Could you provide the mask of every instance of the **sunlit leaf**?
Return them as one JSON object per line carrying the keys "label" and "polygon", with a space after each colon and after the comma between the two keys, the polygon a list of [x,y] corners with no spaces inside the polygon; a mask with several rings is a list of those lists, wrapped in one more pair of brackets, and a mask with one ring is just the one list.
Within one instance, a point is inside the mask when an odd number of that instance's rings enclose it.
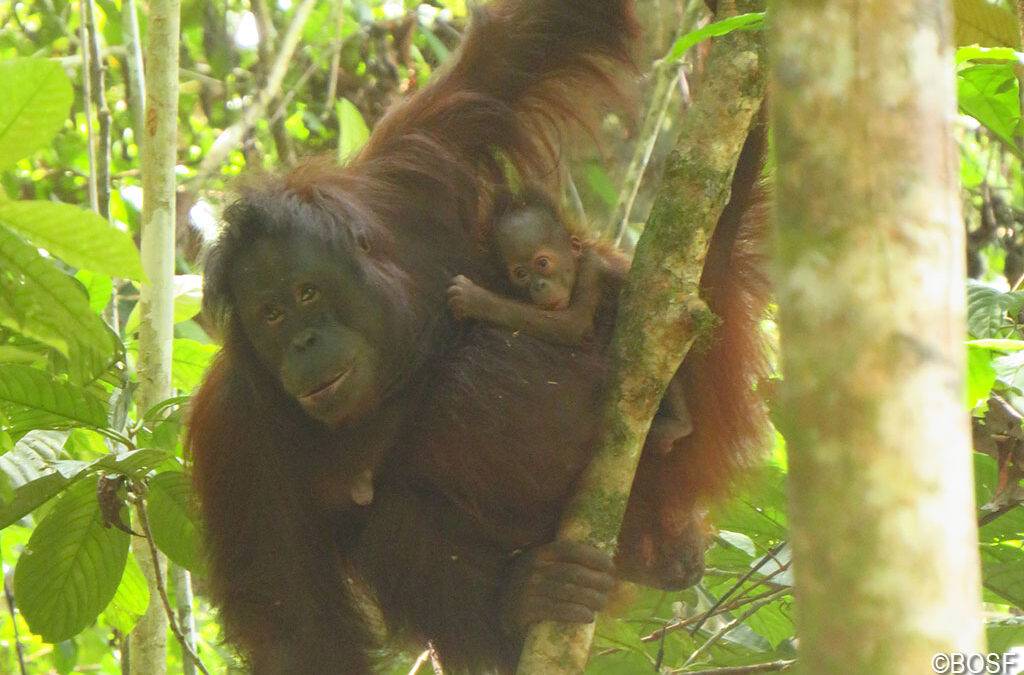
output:
{"label": "sunlit leaf", "polygon": [[339,125],[339,137],[338,156],[340,161],[344,162],[353,158],[365,144],[369,138],[369,129],[361,113],[352,102],[342,97],[336,104],[337,114]]}
{"label": "sunlit leaf", "polygon": [[199,529],[197,516],[194,510],[191,488],[187,478],[180,472],[166,472],[157,475],[149,481],[149,488],[147,494],[149,521],[154,540],[160,549],[175,563],[192,571],[201,571],[203,562],[200,552]]}
{"label": "sunlit leaf", "polygon": [[0,62],[0,121],[0,170],[8,168],[16,162],[48,144],[67,119],[73,100],[73,93],[70,80],[58,63],[44,59],[13,59]]}
{"label": "sunlit leaf", "polygon": [[122,277],[138,281],[144,278],[138,251],[130,235],[118,229],[94,212],[73,205],[46,201],[11,201],[0,205],[0,223],[19,232],[32,243],[48,251],[73,267],[87,269],[114,277]]}
{"label": "sunlit leaf", "polygon": [[50,512],[35,529],[15,568],[14,589],[18,606],[33,632],[49,642],[58,642],[72,637],[94,622],[113,597],[122,577],[129,545],[129,535],[116,529],[104,527],[93,481],[80,481],[68,489]]}

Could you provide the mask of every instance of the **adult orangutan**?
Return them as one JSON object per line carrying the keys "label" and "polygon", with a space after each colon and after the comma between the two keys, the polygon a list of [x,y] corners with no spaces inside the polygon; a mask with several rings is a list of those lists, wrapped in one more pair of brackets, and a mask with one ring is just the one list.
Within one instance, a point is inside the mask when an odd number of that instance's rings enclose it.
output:
{"label": "adult orangutan", "polygon": [[[751,386],[763,365],[754,329],[764,302],[763,280],[750,247],[758,221],[742,218],[755,196],[761,145],[753,136],[744,151],[731,202],[718,226],[703,279],[706,299],[723,320],[709,348],[690,355],[679,372],[695,428],[669,454],[647,453],[641,467],[615,567],[598,551],[551,541],[563,507],[594,448],[607,363],[603,348],[582,351],[487,325],[460,325],[446,308],[450,278],[461,273],[498,292],[510,292],[477,242],[493,195],[506,187],[503,161],[510,161],[526,181],[552,175],[558,134],[587,107],[582,96],[610,83],[609,73],[627,63],[635,27],[629,0],[499,0],[477,11],[457,58],[424,89],[383,118],[361,155],[344,168],[315,162],[243,189],[206,264],[205,309],[222,321],[225,345],[193,404],[190,444],[210,559],[210,589],[230,638],[245,651],[257,673],[366,673],[382,641],[433,642],[448,670],[473,672],[514,667],[525,626],[540,619],[591,622],[617,575],[678,588],[700,578],[703,548],[695,511],[701,499],[718,491],[762,431],[763,413]],[[597,334],[607,336],[615,303],[596,315]]]}

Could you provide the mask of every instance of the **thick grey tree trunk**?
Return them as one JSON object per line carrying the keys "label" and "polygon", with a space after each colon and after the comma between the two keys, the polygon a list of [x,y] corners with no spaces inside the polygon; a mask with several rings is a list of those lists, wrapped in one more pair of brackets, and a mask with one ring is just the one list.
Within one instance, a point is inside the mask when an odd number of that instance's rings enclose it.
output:
{"label": "thick grey tree trunk", "polygon": [[965,274],[964,233],[958,190],[959,167],[952,134],[956,105],[951,37],[952,15],[947,0],[832,0],[779,0],[771,18],[773,120],[778,163],[778,294],[784,377],[781,418],[789,448],[796,598],[802,669],[808,673],[883,675],[929,673],[935,652],[982,650],[983,644],[969,421],[964,405]]}

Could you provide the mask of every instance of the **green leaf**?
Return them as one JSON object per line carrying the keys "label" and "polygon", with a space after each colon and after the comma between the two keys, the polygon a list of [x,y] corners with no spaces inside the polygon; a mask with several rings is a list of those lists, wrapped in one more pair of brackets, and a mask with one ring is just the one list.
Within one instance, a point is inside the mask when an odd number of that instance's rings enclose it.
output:
{"label": "green leaf", "polygon": [[36,430],[27,434],[16,443],[14,448],[0,459],[0,470],[9,485],[16,488],[0,507],[0,530],[18,521],[57,495],[82,475],[87,466],[84,462],[58,459],[64,455],[62,448],[68,436],[68,432]]}
{"label": "green leaf", "polygon": [[0,63],[0,124],[0,170],[8,168],[35,151],[48,145],[55,134],[60,130],[68,116],[73,100],[73,94],[71,82],[58,63],[43,59],[12,59]]}
{"label": "green leaf", "polygon": [[1024,64],[1024,54],[1008,47],[998,47],[994,48],[982,47],[976,44],[957,49],[955,55],[955,63],[958,65],[970,61],[974,61],[993,62],[998,61],[1010,64]]}
{"label": "green leaf", "polygon": [[166,472],[157,475],[149,481],[147,499],[149,522],[154,540],[160,549],[175,563],[192,571],[201,573],[204,560],[200,552],[199,529],[198,520],[191,505],[193,504],[191,486],[182,472]]}
{"label": "green leaf", "polygon": [[338,156],[340,161],[344,162],[353,159],[369,139],[369,129],[362,115],[353,103],[347,99],[341,98],[336,105],[337,115],[339,123],[339,141]]}
{"label": "green leaf", "polygon": [[[191,319],[200,312],[202,303],[202,277],[198,275],[176,275],[173,281],[173,297],[174,301],[173,314],[173,320],[175,324]],[[135,333],[138,329],[141,318],[140,313],[140,303],[135,304],[125,325],[124,332],[129,335]]]}
{"label": "green leaf", "polygon": [[1018,47],[1020,38],[1017,31],[1015,17],[1011,12],[986,0],[954,0],[953,4],[955,12],[955,40],[957,45],[966,45],[977,44],[990,47]]}
{"label": "green leaf", "polygon": [[48,642],[56,643],[74,636],[90,625],[113,598],[123,574],[129,545],[129,535],[114,528],[104,528],[96,496],[96,484],[92,481],[80,481],[67,490],[51,511],[36,528],[18,562],[14,573],[14,589],[17,602],[31,630]]}
{"label": "green leaf", "polygon": [[665,58],[669,61],[674,61],[679,59],[692,47],[702,41],[714,37],[722,36],[737,30],[760,30],[764,25],[764,12],[742,14],[712,23],[679,37],[672,46]]}
{"label": "green leaf", "polygon": [[1019,647],[1024,644],[1024,617],[1015,616],[1010,618],[989,621],[986,625],[986,640],[989,652],[999,654],[1004,653],[1015,647]]}
{"label": "green leaf", "polygon": [[128,559],[121,579],[113,598],[103,614],[103,621],[126,635],[133,629],[138,620],[145,612],[148,606],[150,595],[146,580],[134,556],[130,555]]}
{"label": "green leaf", "polygon": [[144,280],[139,254],[130,234],[115,227],[96,213],[71,204],[43,201],[12,201],[0,205],[0,223],[20,233],[31,242],[58,257],[73,267],[87,269],[114,277],[122,277],[138,281]]}
{"label": "green leaf", "polygon": [[967,356],[968,370],[966,400],[968,410],[973,410],[981,400],[987,399],[996,380],[996,372],[993,366],[993,355],[991,351],[977,347],[973,345],[968,345]]}
{"label": "green leaf", "polygon": [[992,338],[994,339],[986,339],[968,340],[966,344],[970,347],[989,351],[1008,352],[1024,351],[1024,340],[1006,339]]}
{"label": "green leaf", "polygon": [[0,408],[10,405],[40,411],[65,420],[73,424],[103,428],[106,424],[106,408],[103,402],[86,390],[75,385],[57,380],[46,372],[18,364],[0,364]]}
{"label": "green leaf", "polygon": [[78,382],[90,381],[107,370],[121,349],[117,338],[91,309],[87,295],[80,284],[7,229],[0,227],[0,326],[8,327],[55,349],[69,358],[71,377]]}
{"label": "green leaf", "polygon": [[172,382],[174,387],[185,392],[190,392],[199,384],[211,361],[219,350],[219,346],[212,344],[204,344],[188,339],[180,338],[173,340]]}
{"label": "green leaf", "polygon": [[1024,309],[1024,292],[1005,292],[979,282],[971,280],[967,286],[968,332],[976,339],[1002,338],[1010,324],[1008,315],[1015,315]]}
{"label": "green leaf", "polygon": [[100,458],[91,464],[89,468],[101,469],[108,473],[119,473],[135,478],[141,478],[151,471],[162,466],[169,461],[175,461],[172,455],[162,450],[154,448],[145,448],[118,453]]}
{"label": "green leaf", "polygon": [[82,269],[75,273],[75,278],[85,287],[89,300],[89,304],[94,313],[98,315],[102,314],[111,299],[113,292],[113,281],[109,276]]}
{"label": "green leaf", "polygon": [[964,68],[958,72],[958,99],[961,110],[979,121],[1020,157],[1024,154],[1013,138],[1021,118],[1018,94],[1018,83],[1011,66],[1003,64],[983,64]]}
{"label": "green leaf", "polygon": [[784,641],[794,637],[795,629],[792,614],[792,598],[785,597],[763,606],[747,619],[747,624],[753,631],[767,639],[771,644],[773,648],[777,648]]}

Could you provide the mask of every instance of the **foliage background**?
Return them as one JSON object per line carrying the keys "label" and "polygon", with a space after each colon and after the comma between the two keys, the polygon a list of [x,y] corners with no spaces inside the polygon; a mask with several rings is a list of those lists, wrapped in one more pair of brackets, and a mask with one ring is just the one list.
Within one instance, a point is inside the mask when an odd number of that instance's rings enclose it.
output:
{"label": "foliage background", "polygon": [[[390,103],[423,85],[457,45],[468,16],[465,1],[351,0],[315,3],[294,54],[286,54],[284,84],[221,163],[204,167],[218,137],[258,100],[281,49],[282,39],[302,3],[297,0],[187,0],[183,3],[179,140],[178,248],[173,379],[180,396],[148,412],[133,408],[136,302],[142,274],[137,253],[141,192],[125,23],[125,1],[95,0],[95,23],[103,60],[110,129],[109,220],[91,209],[90,176],[97,176],[96,142],[107,112],[88,105],[83,91],[81,13],[78,1],[0,2],[0,356],[0,536],[6,611],[0,613],[0,672],[51,672],[120,672],[120,644],[149,600],[145,584],[128,546],[129,534],[104,525],[120,519],[137,531],[123,507],[128,497],[145,500],[154,540],[172,562],[194,572],[198,592],[194,603],[200,656],[215,673],[235,664],[233,651],[222,643],[216,615],[203,598],[203,567],[180,441],[183,405],[217,349],[198,314],[201,298],[199,251],[215,231],[217,212],[230,197],[231,179],[243,171],[278,167],[314,153],[352,154]],[[969,234],[969,384],[964,401],[974,418],[976,487],[990,647],[993,652],[1024,644],[1024,490],[1024,290],[1024,204],[1020,35],[1010,3],[963,0],[956,2],[964,224]],[[717,531],[702,584],[681,594],[628,587],[599,625],[591,673],[682,672],[730,665],[765,664],[784,669],[796,655],[786,540],[785,429],[779,429],[774,448],[716,514]],[[576,191],[566,195],[597,233],[616,235],[631,180],[630,159],[651,140],[654,149],[623,237],[627,247],[646,217],[651,191],[683,107],[674,97],[663,119],[654,115],[663,94],[654,69],[641,88],[641,124],[609,115],[595,142],[585,146],[569,164]],[[641,4],[648,33],[640,60],[645,66],[664,54],[692,65],[699,51],[676,39],[707,18],[699,1],[660,0]],[[408,672],[416,654],[395,656],[393,672]],[[172,638],[168,667],[180,671],[180,650]],[[770,316],[763,330],[775,336]]]}

